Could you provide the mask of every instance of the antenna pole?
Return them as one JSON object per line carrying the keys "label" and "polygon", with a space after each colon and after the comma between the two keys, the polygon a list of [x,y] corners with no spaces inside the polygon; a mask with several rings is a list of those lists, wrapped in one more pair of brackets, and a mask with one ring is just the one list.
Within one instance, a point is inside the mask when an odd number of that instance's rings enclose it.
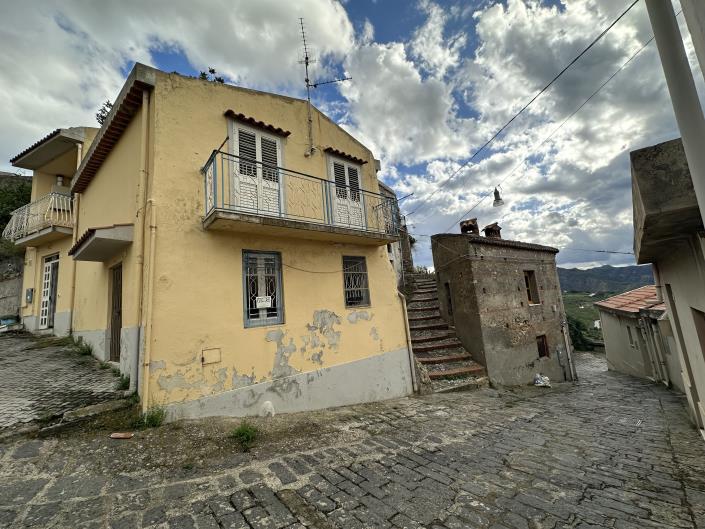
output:
{"label": "antenna pole", "polygon": [[310,92],[311,86],[309,74],[309,66],[310,60],[307,45],[305,32],[303,18],[300,18],[301,31],[304,51],[305,81],[307,96],[307,117],[308,139],[308,147],[306,153],[307,156],[311,156],[314,151],[312,133],[312,120],[311,101]]}

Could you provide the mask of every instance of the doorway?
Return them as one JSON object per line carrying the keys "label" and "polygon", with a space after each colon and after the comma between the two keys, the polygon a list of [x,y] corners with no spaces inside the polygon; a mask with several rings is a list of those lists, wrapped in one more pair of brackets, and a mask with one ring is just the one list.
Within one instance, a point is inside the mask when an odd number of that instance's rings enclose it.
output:
{"label": "doorway", "polygon": [[40,308],[39,329],[46,329],[53,328],[57,301],[58,279],[59,255],[45,256],[44,261],[42,275],[42,294],[40,304]]}
{"label": "doorway", "polygon": [[115,362],[120,362],[120,352],[121,342],[120,338],[122,325],[122,265],[120,263],[111,269],[111,305],[110,328],[110,351],[109,360]]}

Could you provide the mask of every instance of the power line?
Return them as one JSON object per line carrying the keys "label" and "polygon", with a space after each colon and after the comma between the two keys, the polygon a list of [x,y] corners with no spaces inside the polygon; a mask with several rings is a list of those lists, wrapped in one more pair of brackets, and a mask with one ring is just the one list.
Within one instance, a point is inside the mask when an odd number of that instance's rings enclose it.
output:
{"label": "power line", "polygon": [[465,162],[443,182],[426,198],[426,202],[422,202],[406,216],[412,215],[427,204],[427,200],[432,197],[446,185],[465,167],[487,147],[536,100],[549,88],[571,67],[599,41],[637,4],[639,0],[634,0],[629,6],[582,51],[572,60],[546,85],[536,94],[507,122],[486,142]]}
{"label": "power line", "polygon": [[[627,66],[655,39],[653,35],[624,63],[611,75],[579,106],[557,127],[532,150],[535,151],[543,145],[549,140],[571,119],[584,107],[610,82]],[[487,198],[493,193],[494,187],[499,187],[519,169],[534,152],[526,156],[501,180],[489,191],[485,194],[467,211],[456,221],[447,228],[445,232],[449,231],[458,223],[469,214]]]}

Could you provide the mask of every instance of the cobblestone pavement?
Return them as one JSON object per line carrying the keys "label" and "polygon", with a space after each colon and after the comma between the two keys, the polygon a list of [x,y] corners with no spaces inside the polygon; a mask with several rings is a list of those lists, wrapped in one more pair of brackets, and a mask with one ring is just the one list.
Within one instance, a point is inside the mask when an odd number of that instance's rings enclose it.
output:
{"label": "cobblestone pavement", "polygon": [[98,363],[90,357],[82,357],[70,352],[67,347],[56,346],[36,348],[37,341],[29,335],[0,336],[0,421],[0,433],[12,428],[34,421],[60,415],[69,410],[115,398],[116,379],[109,369],[98,369]]}
{"label": "cobblestone pavement", "polygon": [[[581,383],[503,392],[488,390],[402,399],[375,406],[358,406],[346,430],[363,432],[356,441],[320,445],[314,437],[305,440],[311,448],[264,460],[239,460],[221,471],[189,478],[161,476],[149,469],[131,474],[114,474],[97,471],[89,451],[77,462],[68,462],[61,451],[71,439],[25,440],[0,447],[0,527],[134,528],[360,528],[463,528],[522,529],[607,527],[621,529],[705,527],[705,442],[688,423],[682,397],[658,385],[605,371],[604,357],[580,354]],[[133,439],[135,451],[146,449]]]}

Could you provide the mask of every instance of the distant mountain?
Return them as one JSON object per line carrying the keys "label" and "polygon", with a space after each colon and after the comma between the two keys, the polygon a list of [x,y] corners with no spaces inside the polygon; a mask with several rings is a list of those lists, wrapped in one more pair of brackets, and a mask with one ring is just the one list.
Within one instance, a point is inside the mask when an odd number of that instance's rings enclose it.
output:
{"label": "distant mountain", "polygon": [[572,292],[608,293],[619,293],[634,289],[645,285],[654,283],[651,266],[647,265],[616,267],[607,265],[588,269],[572,269],[558,268],[558,273],[562,290]]}

